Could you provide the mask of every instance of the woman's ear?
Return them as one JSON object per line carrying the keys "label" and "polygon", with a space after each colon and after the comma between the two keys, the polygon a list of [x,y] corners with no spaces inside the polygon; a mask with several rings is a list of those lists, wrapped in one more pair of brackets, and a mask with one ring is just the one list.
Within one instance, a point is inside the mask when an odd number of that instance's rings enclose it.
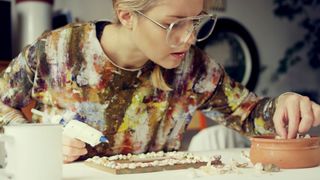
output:
{"label": "woman's ear", "polygon": [[117,12],[118,18],[121,24],[125,27],[129,29],[132,29],[133,24],[134,14],[132,11],[122,10],[117,10]]}

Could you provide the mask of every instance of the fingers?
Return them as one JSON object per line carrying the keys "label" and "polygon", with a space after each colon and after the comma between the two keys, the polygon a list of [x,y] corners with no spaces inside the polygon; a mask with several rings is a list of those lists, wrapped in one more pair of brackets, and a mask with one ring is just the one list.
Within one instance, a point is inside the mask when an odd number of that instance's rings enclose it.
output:
{"label": "fingers", "polygon": [[317,104],[313,102],[312,103],[312,107],[314,119],[313,123],[313,127],[319,126],[320,124],[320,106]]}
{"label": "fingers", "polygon": [[288,119],[284,116],[288,113],[286,113],[286,109],[282,106],[278,106],[276,110],[273,117],[274,124],[276,131],[279,136],[281,136],[281,138],[285,138],[285,139],[287,138],[287,134],[286,123],[283,121],[286,119]]}
{"label": "fingers", "polygon": [[314,121],[314,115],[312,107],[312,101],[307,97],[302,97],[301,101],[300,102],[300,112],[301,118],[298,130],[300,134],[301,133],[304,133],[308,131],[312,126]]}
{"label": "fingers", "polygon": [[83,148],[85,147],[85,143],[77,139],[68,137],[69,136],[63,135],[63,145],[64,145],[77,148]]}
{"label": "fingers", "polygon": [[63,146],[63,155],[68,156],[78,156],[85,155],[87,152],[88,151],[84,148],[79,149],[77,148],[67,146]]}
{"label": "fingers", "polygon": [[70,163],[78,159],[80,156],[64,156],[63,161],[63,163]]}
{"label": "fingers", "polygon": [[300,105],[299,101],[295,98],[290,98],[288,101],[287,109],[288,113],[288,134],[287,138],[291,139],[296,137],[296,135],[298,131],[300,119]]}
{"label": "fingers", "polygon": [[286,138],[295,138],[298,132],[303,133],[307,132],[312,126],[316,126],[320,125],[320,106],[317,104],[311,101],[308,97],[293,93],[286,93],[279,96],[277,105],[275,113],[273,119],[276,131],[281,137]]}
{"label": "fingers", "polygon": [[65,163],[69,163],[74,161],[80,157],[81,156],[87,154],[87,150],[85,147],[85,143],[79,140],[72,138],[69,137],[64,135],[63,138],[63,148],[62,150],[64,159],[63,157],[64,164]]}

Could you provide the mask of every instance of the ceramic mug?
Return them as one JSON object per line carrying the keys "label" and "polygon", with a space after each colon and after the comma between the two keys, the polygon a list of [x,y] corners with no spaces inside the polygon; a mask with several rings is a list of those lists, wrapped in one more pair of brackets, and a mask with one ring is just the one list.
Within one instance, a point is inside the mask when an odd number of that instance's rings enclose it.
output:
{"label": "ceramic mug", "polygon": [[4,168],[0,169],[0,179],[4,178],[18,180],[58,180],[62,179],[62,126],[55,124],[22,124],[16,125],[4,126],[4,134],[0,134],[0,141],[4,142],[4,148],[0,149],[1,152],[5,151],[6,155],[4,166]]}

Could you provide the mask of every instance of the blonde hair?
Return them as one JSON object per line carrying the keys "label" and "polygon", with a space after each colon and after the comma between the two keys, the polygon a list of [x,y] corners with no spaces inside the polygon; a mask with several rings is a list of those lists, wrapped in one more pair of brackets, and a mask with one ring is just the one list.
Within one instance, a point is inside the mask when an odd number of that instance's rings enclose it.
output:
{"label": "blonde hair", "polygon": [[212,6],[213,3],[217,3],[216,2],[212,2],[215,0],[204,0],[203,9],[206,13],[207,12],[209,11],[211,6]]}
{"label": "blonde hair", "polygon": [[114,23],[119,24],[120,22],[117,16],[117,12],[115,11],[120,10],[137,11],[146,11],[153,7],[153,6],[157,0],[113,0],[113,7],[115,15]]}
{"label": "blonde hair", "polygon": [[[114,24],[120,24],[120,22],[117,16],[117,10],[121,10],[138,11],[146,11],[153,7],[156,3],[159,0],[113,0],[113,6],[115,14]],[[151,74],[151,79],[150,79],[153,86],[153,87],[166,91],[170,91],[172,90],[167,84],[164,79],[161,69],[159,65],[155,65],[155,66]]]}

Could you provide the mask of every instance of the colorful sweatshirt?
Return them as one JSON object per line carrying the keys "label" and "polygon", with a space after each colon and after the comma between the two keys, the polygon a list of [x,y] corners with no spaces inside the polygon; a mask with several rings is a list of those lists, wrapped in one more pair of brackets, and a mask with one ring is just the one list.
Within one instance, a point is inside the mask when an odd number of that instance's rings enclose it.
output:
{"label": "colorful sweatshirt", "polygon": [[185,130],[196,110],[201,110],[206,116],[215,121],[248,136],[259,134],[275,133],[272,117],[274,112],[274,99],[257,97],[240,84],[232,80],[225,72],[221,66],[211,59],[202,51],[196,47],[192,47],[179,67],[171,70],[161,69],[167,84],[171,87],[173,91],[163,91],[153,87],[150,80],[150,74],[155,66],[150,60],[141,70],[133,71],[127,71],[114,66],[104,52],[97,36],[96,23],[71,24],[44,34],[34,43],[24,49],[10,64],[7,69],[2,72],[0,78],[0,98],[4,104],[17,109],[24,107],[33,99],[37,102],[36,108],[49,114],[57,114],[79,120],[99,130],[110,140],[110,144],[102,143],[92,148],[88,147],[89,151],[88,157],[95,155],[110,155],[122,153],[140,153],[148,151],[171,150],[178,150]]}

